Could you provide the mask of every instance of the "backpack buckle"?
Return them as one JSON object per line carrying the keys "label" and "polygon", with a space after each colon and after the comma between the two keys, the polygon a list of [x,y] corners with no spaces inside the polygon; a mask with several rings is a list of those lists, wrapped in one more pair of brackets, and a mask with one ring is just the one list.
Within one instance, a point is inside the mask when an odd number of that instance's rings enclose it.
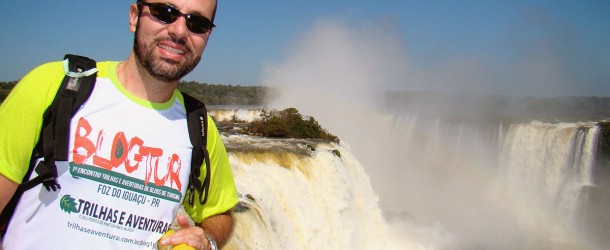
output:
{"label": "backpack buckle", "polygon": [[60,189],[61,189],[61,187],[57,181],[55,177],[50,177],[42,180],[42,184],[45,186],[46,190],[50,192],[51,190],[51,188],[54,192]]}
{"label": "backpack buckle", "polygon": [[48,191],[51,191],[51,188],[54,192],[62,188],[61,187],[57,181],[57,170],[55,165],[51,166],[47,166],[47,165],[44,161],[40,161],[37,165],[36,169],[35,169],[38,174],[41,181],[40,181]]}

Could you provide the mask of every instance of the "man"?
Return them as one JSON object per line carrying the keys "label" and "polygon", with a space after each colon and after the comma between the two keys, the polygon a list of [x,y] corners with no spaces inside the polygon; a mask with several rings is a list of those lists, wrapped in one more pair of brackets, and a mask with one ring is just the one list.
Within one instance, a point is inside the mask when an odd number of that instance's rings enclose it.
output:
{"label": "man", "polygon": [[[95,87],[89,99],[72,118],[68,162],[56,162],[61,189],[56,192],[48,191],[40,185],[24,193],[15,211],[3,240],[4,249],[33,249],[94,248],[98,249],[153,248],[168,227],[185,197],[190,170],[191,145],[187,129],[182,95],[176,89],[180,79],[194,69],[199,61],[212,31],[217,2],[213,0],[139,0],[130,6],[130,31],[135,32],[134,47],[128,59],[122,62],[101,62],[96,65],[99,70]],[[27,74],[16,86],[0,108],[0,210],[4,209],[27,171],[31,152],[39,137],[42,114],[52,101],[64,75],[64,70],[60,61],[42,65]],[[211,183],[207,201],[203,206],[196,198],[193,206],[185,205],[187,211],[198,225],[189,227],[187,218],[178,215],[179,230],[159,241],[161,246],[186,244],[197,249],[211,249],[222,246],[229,237],[233,222],[229,211],[237,202],[237,194],[225,149],[213,121],[208,117],[208,150],[210,155]]]}

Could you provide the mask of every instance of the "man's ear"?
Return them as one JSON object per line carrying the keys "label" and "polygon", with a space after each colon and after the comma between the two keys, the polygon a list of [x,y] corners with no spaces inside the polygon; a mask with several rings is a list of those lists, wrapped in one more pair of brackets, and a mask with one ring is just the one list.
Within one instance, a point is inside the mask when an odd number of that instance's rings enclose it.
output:
{"label": "man's ear", "polygon": [[130,5],[129,20],[129,28],[130,32],[135,32],[136,30],[139,17],[139,6],[136,4],[132,4]]}

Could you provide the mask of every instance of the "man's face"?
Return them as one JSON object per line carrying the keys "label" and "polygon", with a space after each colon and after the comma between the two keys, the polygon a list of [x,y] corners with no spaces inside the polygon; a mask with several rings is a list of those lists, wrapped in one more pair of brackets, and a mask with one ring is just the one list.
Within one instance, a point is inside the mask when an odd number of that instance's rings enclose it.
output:
{"label": "man's face", "polygon": [[[173,82],[178,81],[193,70],[199,62],[208,40],[211,30],[203,34],[194,33],[187,29],[186,23],[186,19],[182,16],[172,23],[165,23],[161,22],[151,15],[150,8],[142,5],[138,6],[132,5],[130,22],[132,31],[135,31],[134,48],[133,48],[137,58],[150,75],[161,81],[168,82]],[[166,2],[183,13],[201,15],[211,19],[215,2],[214,0],[170,0]],[[151,0],[150,3],[154,3],[158,1]],[[141,14],[137,12],[140,7]]]}

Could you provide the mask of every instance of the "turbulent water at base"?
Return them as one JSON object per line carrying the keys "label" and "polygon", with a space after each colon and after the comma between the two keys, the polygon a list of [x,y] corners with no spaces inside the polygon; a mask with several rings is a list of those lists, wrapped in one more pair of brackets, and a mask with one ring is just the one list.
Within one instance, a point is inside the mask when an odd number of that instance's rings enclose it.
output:
{"label": "turbulent water at base", "polygon": [[[375,136],[364,136],[360,139],[336,144],[312,140],[296,140],[270,139],[240,135],[224,135],[240,198],[240,204],[237,208],[235,231],[226,249],[604,249],[604,239],[600,239],[597,229],[583,222],[594,220],[587,212],[588,193],[597,185],[593,177],[594,163],[599,130],[595,123],[567,123],[555,124],[535,122],[518,124],[431,119],[414,116],[381,115],[360,125],[362,131],[375,131]],[[236,111],[213,111],[214,117],[231,117]],[[239,111],[240,114],[259,114],[253,111]],[[241,120],[255,119],[242,116]]]}
{"label": "turbulent water at base", "polygon": [[304,140],[276,140],[237,136],[226,138],[237,187],[242,197],[240,207],[244,211],[236,213],[237,225],[229,249],[345,249],[349,248],[374,249],[378,248],[378,239],[384,236],[381,212],[376,202],[377,198],[363,169],[345,146]]}

